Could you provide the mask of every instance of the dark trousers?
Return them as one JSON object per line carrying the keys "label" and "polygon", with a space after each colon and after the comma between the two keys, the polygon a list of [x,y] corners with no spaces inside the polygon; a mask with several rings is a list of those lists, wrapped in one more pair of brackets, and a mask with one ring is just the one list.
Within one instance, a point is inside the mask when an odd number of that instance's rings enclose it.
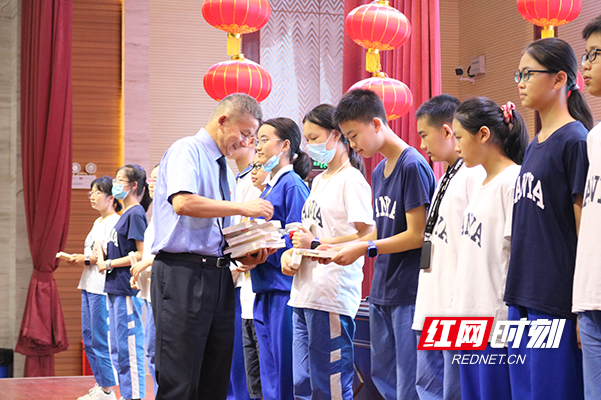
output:
{"label": "dark trousers", "polygon": [[247,387],[251,398],[256,399],[262,398],[262,393],[260,376],[259,353],[259,347],[257,338],[253,319],[242,319],[242,338],[244,349],[244,358],[246,371]]}
{"label": "dark trousers", "polygon": [[228,389],[234,338],[235,297],[234,286],[229,268],[208,267],[190,257],[160,253],[155,259],[152,269],[151,285],[152,295],[152,305],[156,328],[156,377],[158,385],[157,400],[199,400],[226,399]]}

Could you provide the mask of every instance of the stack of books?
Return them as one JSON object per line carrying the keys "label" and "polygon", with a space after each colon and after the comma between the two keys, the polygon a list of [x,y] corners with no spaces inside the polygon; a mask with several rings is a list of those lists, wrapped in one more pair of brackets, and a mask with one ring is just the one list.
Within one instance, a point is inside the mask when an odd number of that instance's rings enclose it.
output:
{"label": "stack of books", "polygon": [[265,248],[282,248],[286,246],[283,236],[287,233],[282,233],[280,221],[267,221],[260,219],[253,219],[223,229],[223,232],[227,246],[224,253],[229,254],[233,258],[237,258],[243,256],[248,253],[253,253]]}

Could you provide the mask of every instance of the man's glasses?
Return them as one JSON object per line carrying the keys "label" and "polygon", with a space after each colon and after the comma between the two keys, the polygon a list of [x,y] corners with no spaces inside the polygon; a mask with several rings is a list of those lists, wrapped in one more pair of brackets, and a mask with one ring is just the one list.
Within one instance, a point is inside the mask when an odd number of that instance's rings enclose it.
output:
{"label": "man's glasses", "polygon": [[587,60],[591,63],[596,60],[598,51],[599,52],[601,52],[601,49],[591,49],[590,51],[585,54],[581,57],[581,64],[583,67]]}

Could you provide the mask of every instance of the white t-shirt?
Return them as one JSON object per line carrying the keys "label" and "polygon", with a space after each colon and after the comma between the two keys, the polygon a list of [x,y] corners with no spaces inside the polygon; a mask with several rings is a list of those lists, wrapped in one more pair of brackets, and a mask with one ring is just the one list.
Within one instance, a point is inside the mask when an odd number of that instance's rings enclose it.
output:
{"label": "white t-shirt", "polygon": [[[463,220],[463,214],[472,196],[475,187],[480,186],[486,174],[484,169],[480,166],[468,168],[464,164],[451,180],[439,207],[439,215],[430,238],[432,244],[431,267],[428,271],[422,270],[420,271],[414,318],[412,329],[420,331],[423,327],[425,317],[441,317],[448,316],[449,306],[452,302],[457,266],[460,232]],[[432,200],[432,202],[436,197],[440,188],[440,181]]]}
{"label": "white t-shirt", "polygon": [[601,233],[601,124],[597,124],[590,132],[587,137],[587,149],[589,164],[589,169],[587,175],[579,233],[573,289],[573,313],[591,310],[601,310],[601,247],[600,243]]}
{"label": "white t-shirt", "polygon": [[[140,289],[139,293],[136,296],[140,298],[151,302],[150,284],[150,278],[151,274],[152,266],[141,272],[138,279],[138,285]],[[144,236],[144,248],[142,258],[142,260],[154,259],[155,256],[151,253],[151,249],[155,234],[154,224],[153,219],[151,219],[145,231]]]}
{"label": "white t-shirt", "polygon": [[480,184],[476,186],[474,193],[464,213],[459,242],[457,271],[452,302],[452,316],[479,317],[493,317],[500,320],[507,320],[508,308],[503,299],[509,262],[510,252],[514,186],[520,171],[520,165],[511,165],[485,185]]}
{"label": "white t-shirt", "polygon": [[[253,309],[255,297],[255,294],[252,290],[252,283],[250,275],[250,272],[246,273],[241,273],[235,283],[235,287],[240,287],[240,296],[242,319],[253,319]],[[239,179],[236,185],[236,202],[244,202],[254,200],[259,198],[261,194],[261,190],[257,188],[252,184],[251,173],[249,173]],[[239,223],[241,218],[237,215],[234,223]]]}
{"label": "white t-shirt", "polygon": [[[87,258],[94,256],[94,250],[96,241],[101,245],[104,252],[106,253],[108,238],[111,231],[119,219],[119,214],[113,214],[106,217],[103,221],[101,216],[95,221],[91,230],[85,240],[84,254]],[[80,280],[77,288],[95,294],[107,294],[104,292],[105,278],[105,272],[100,273],[96,264],[89,266],[84,266]]]}
{"label": "white t-shirt", "polygon": [[[361,172],[352,166],[347,167],[328,179],[323,179],[323,173],[315,177],[311,192],[303,207],[302,214],[303,225],[309,227],[314,236],[321,239],[344,236],[356,233],[355,223],[359,222],[374,226],[371,189]],[[361,298],[361,285],[363,278],[363,256],[350,265],[342,266],[332,263],[324,265],[304,259],[293,280],[290,298],[288,305],[299,308],[307,308],[346,315],[355,318]]]}

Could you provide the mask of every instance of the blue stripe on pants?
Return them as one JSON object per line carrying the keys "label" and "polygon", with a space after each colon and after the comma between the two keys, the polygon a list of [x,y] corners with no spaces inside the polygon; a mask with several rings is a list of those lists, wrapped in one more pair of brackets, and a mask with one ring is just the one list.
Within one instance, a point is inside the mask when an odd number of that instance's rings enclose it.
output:
{"label": "blue stripe on pants", "polygon": [[370,315],[371,365],[372,380],[382,396],[387,400],[401,399],[406,400],[417,400],[416,381],[417,343],[415,332],[411,329],[414,313],[414,305],[382,306],[369,303]]}
{"label": "blue stripe on pants", "polygon": [[253,313],[256,332],[260,350],[260,370],[263,399],[268,400],[293,400],[292,354],[292,308],[287,305],[290,296],[290,292],[278,291],[269,291],[256,295]]}
{"label": "blue stripe on pants", "polygon": [[578,315],[583,357],[583,371],[584,379],[585,399],[589,400],[596,399],[601,399],[601,311],[596,310],[592,311],[587,311],[583,312]]}
{"label": "blue stripe on pants", "polygon": [[[497,355],[495,358],[496,362],[488,364],[482,363],[460,363],[461,389],[461,395],[463,400],[507,400],[512,398],[511,386],[509,378],[508,355],[507,348],[492,348],[488,343],[485,350],[460,350],[459,354],[463,357],[468,357],[472,355],[482,356]],[[523,398],[519,397],[515,400]]]}
{"label": "blue stripe on pants", "polygon": [[108,388],[117,385],[115,373],[111,360],[109,341],[108,307],[106,295],[95,294],[82,290],[82,334],[87,358],[94,375],[96,382],[102,387]]}
{"label": "blue stripe on pants", "polygon": [[[457,350],[417,350],[416,387],[420,400],[461,400],[461,393],[459,364],[451,361]],[[422,331],[416,331],[418,344]]]}
{"label": "blue stripe on pants", "polygon": [[[509,364],[512,392],[515,399],[550,400],[561,400],[566,399],[575,400],[584,399],[584,394],[582,368],[582,352],[578,347],[576,335],[576,321],[566,320],[560,343],[558,348],[528,349],[526,347],[530,339],[528,326],[524,331],[519,348],[513,348],[511,344],[508,350],[509,356],[514,355],[526,358],[524,364],[517,363]],[[555,317],[537,310],[520,306],[509,305],[509,320],[518,320],[523,317],[531,321],[539,319],[554,319]]]}
{"label": "blue stripe on pants", "polygon": [[348,316],[318,310],[301,308],[293,308],[293,363],[294,391],[295,399],[340,399],[351,400],[353,396],[352,386],[354,369],[353,362],[353,340],[355,329],[354,320]]}
{"label": "blue stripe on pants", "polygon": [[145,397],[144,334],[142,319],[143,300],[133,296],[128,296],[108,294],[111,342],[117,349],[119,388],[121,395],[124,399],[139,399]]}

